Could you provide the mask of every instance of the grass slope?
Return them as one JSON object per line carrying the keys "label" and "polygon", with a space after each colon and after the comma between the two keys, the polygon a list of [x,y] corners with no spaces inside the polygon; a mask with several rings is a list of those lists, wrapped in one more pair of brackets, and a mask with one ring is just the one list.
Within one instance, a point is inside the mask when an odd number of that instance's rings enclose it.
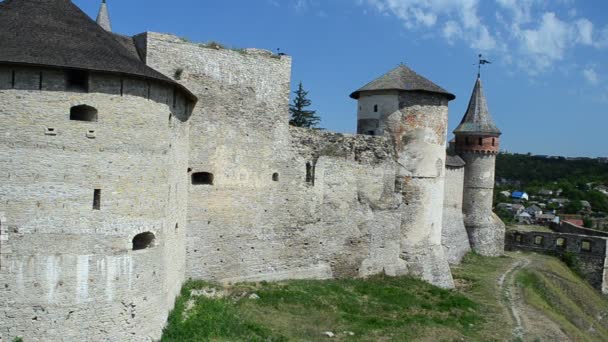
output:
{"label": "grass slope", "polygon": [[536,255],[530,267],[518,273],[515,280],[522,290],[526,302],[533,307],[541,312],[559,325],[564,333],[573,340],[580,341],[608,341],[608,320],[603,317],[608,317],[608,300],[580,278],[560,261],[552,257]]}
{"label": "grass slope", "polygon": [[[470,253],[461,265],[452,269],[458,290],[447,291],[409,277],[394,278],[379,276],[368,279],[348,279],[317,281],[290,281],[274,283],[241,284],[225,286],[196,281],[186,283],[169,320],[161,341],[316,341],[329,339],[322,334],[327,331],[334,332],[336,341],[512,341],[513,323],[497,284],[497,279],[511,266],[518,256],[514,254],[499,258],[485,258]],[[516,284],[525,292],[525,300],[562,326],[567,335],[576,340],[608,340],[607,325],[600,317],[608,316],[608,301],[586,284],[557,259],[527,253],[525,257],[533,260],[531,266],[516,273]],[[218,291],[212,299],[202,296],[191,296],[191,292],[202,289]],[[260,299],[251,299],[250,295],[255,293]]]}

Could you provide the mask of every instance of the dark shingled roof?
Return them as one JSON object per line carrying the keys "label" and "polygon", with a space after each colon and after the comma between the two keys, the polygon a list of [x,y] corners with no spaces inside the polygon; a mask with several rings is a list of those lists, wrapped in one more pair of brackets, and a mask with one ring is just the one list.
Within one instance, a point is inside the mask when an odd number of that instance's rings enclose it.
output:
{"label": "dark shingled roof", "polygon": [[0,3],[0,63],[9,63],[79,69],[128,75],[161,81],[174,85],[180,89],[192,100],[197,99],[188,89],[148,66],[125,47],[125,41],[106,31],[69,0],[6,0]]}
{"label": "dark shingled roof", "polygon": [[466,164],[464,160],[460,157],[457,155],[449,155],[449,153],[446,157],[446,166],[455,167],[464,167]]}
{"label": "dark shingled roof", "polygon": [[481,80],[478,78],[475,85],[468,107],[467,111],[459,126],[454,131],[455,134],[471,134],[482,135],[486,134],[491,135],[500,135],[501,131],[496,126],[488,110],[487,103],[482,87]]}
{"label": "dark shingled roof", "polygon": [[427,79],[421,76],[409,68],[403,65],[401,65],[356,91],[349,96],[354,99],[358,99],[361,92],[383,90],[412,91],[419,91],[435,93],[446,95],[449,100],[455,99],[455,96]]}

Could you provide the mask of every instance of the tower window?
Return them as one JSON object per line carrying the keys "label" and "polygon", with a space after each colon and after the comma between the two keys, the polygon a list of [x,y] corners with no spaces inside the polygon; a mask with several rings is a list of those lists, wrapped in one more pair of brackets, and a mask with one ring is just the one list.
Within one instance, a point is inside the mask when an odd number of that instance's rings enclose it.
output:
{"label": "tower window", "polygon": [[378,112],[378,105],[374,105],[374,112]]}
{"label": "tower window", "polygon": [[534,244],[537,245],[542,245],[543,241],[543,237],[541,236],[536,236],[534,240]]}
{"label": "tower window", "polygon": [[95,189],[94,192],[93,206],[93,210],[100,210],[101,202],[101,189]]}
{"label": "tower window", "polygon": [[194,185],[213,185],[214,180],[214,176],[212,173],[204,172],[200,172],[196,173],[193,173],[191,177],[192,183]]}
{"label": "tower window", "polygon": [[80,121],[97,122],[98,120],[98,110],[93,107],[85,105],[78,105],[80,106],[75,106],[70,109],[70,120]]}
{"label": "tower window", "polygon": [[87,71],[77,70],[70,70],[66,72],[66,86],[68,90],[71,90],[88,92],[89,75]]}
{"label": "tower window", "polygon": [[467,145],[471,144],[470,143],[469,137],[465,137],[465,144]]}
{"label": "tower window", "polygon": [[478,141],[478,143],[481,147],[483,144],[483,138],[479,138]]}
{"label": "tower window", "polygon": [[308,162],[306,164],[306,182],[311,184],[314,185],[315,176],[314,175],[314,166],[312,163]]}
{"label": "tower window", "polygon": [[565,247],[565,239],[563,238],[557,238],[556,241],[556,246],[559,247]]}
{"label": "tower window", "polygon": [[272,178],[272,179],[274,182],[278,182],[279,180],[279,174],[277,173],[273,173]]}
{"label": "tower window", "polygon": [[495,140],[497,139],[493,138],[492,139],[492,146],[495,146],[495,142],[497,142]]}
{"label": "tower window", "polygon": [[137,250],[141,250],[153,247],[155,239],[155,235],[153,233],[149,232],[145,232],[137,235],[133,238],[132,243],[132,248],[134,251]]}

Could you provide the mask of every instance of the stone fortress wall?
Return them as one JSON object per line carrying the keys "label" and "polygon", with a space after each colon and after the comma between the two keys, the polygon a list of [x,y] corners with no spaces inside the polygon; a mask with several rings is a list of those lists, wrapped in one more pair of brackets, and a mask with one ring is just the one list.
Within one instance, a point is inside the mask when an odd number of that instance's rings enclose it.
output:
{"label": "stone fortress wall", "polygon": [[[9,339],[22,335],[28,340],[141,340],[158,338],[185,276],[186,179],[178,175],[188,167],[188,114],[184,99],[171,87],[138,79],[91,72],[80,86],[87,89],[68,89],[65,70],[2,66],[0,71],[0,208],[1,213],[0,334]],[[97,121],[70,121],[72,107],[86,105],[96,109]],[[153,248],[133,251],[133,238],[147,231],[148,242]],[[93,115],[90,108],[84,114]]]}
{"label": "stone fortress wall", "polygon": [[[133,37],[139,53],[148,65],[183,84],[200,99],[193,109],[175,88],[117,75],[89,73],[87,91],[67,89],[64,70],[2,67],[0,73],[0,162],[3,167],[0,177],[1,248],[0,297],[0,335],[38,340],[50,339],[139,340],[157,339],[183,281],[190,278],[225,282],[311,278],[412,274],[444,287],[454,286],[447,261],[456,262],[468,249],[465,232],[451,220],[463,220],[456,214],[464,177],[462,170],[445,169],[448,100],[422,92],[390,94],[399,106],[384,108],[372,124],[382,136],[342,134],[288,127],[291,58],[256,49],[234,50],[201,46],[167,34],[146,33]],[[86,105],[97,110],[97,122],[70,121],[71,107]],[[134,238],[154,236],[150,249],[134,250]],[[443,251],[442,226],[445,234],[463,242]],[[451,210],[444,216],[444,197]]]}
{"label": "stone fortress wall", "polygon": [[462,207],[463,197],[464,174],[465,170],[463,166],[454,166],[446,165],[446,172],[442,226],[442,243],[447,259],[450,264],[459,264],[464,256],[471,250],[468,236],[464,224]]}
{"label": "stone fortress wall", "polygon": [[464,219],[472,249],[483,255],[490,256],[498,256],[503,254],[505,227],[504,223],[500,219],[492,210],[494,183],[495,163],[496,155],[494,154],[471,152],[464,152],[459,155],[466,162],[465,171],[463,205]]}
{"label": "stone fortress wall", "polygon": [[367,275],[385,271],[392,274],[402,274],[406,271],[404,262],[399,259],[399,243],[400,199],[395,195],[393,150],[388,140],[382,137],[352,136],[288,127],[288,106],[290,87],[291,59],[259,50],[236,51],[203,47],[183,41],[174,36],[147,33],[146,58],[149,65],[170,76],[178,69],[184,70],[180,81],[199,97],[199,103],[191,119],[190,177],[199,172],[213,173],[213,184],[189,185],[187,256],[188,277],[223,281],[270,280],[293,278],[323,278]]}

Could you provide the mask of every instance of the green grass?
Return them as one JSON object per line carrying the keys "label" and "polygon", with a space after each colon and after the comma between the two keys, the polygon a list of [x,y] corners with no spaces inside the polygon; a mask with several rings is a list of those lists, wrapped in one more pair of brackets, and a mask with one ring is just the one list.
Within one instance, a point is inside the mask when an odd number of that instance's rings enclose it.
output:
{"label": "green grass", "polygon": [[526,303],[541,311],[559,325],[568,336],[574,340],[581,341],[608,341],[608,321],[599,318],[608,315],[608,300],[600,294],[558,259],[544,256],[535,256],[534,261],[530,268],[519,272],[516,278],[517,285],[522,288]]}
{"label": "green grass", "polygon": [[[484,320],[478,311],[479,305],[459,293],[438,288],[421,281],[407,277],[395,278],[381,276],[365,280],[350,279],[319,281],[294,281],[275,283],[241,284],[228,288],[229,295],[221,300],[196,297],[194,308],[186,310],[191,290],[221,286],[200,282],[190,282],[184,288],[171,314],[162,341],[232,340],[257,341],[316,340],[325,338],[323,332],[330,331],[336,334],[337,339],[376,340],[387,340],[400,341],[427,336],[431,340],[443,335],[449,339],[476,336],[476,326]],[[254,292],[261,298],[254,300],[247,296]]]}
{"label": "green grass", "polygon": [[[474,254],[467,255],[461,265],[452,268],[457,290],[444,290],[412,278],[379,276],[368,279],[304,280],[269,283],[251,283],[226,286],[197,281],[186,283],[171,315],[161,341],[311,341],[328,340],[322,333],[330,331],[337,335],[332,340],[347,341],[515,341],[512,334],[514,324],[505,303],[505,295],[499,291],[497,279],[520,258],[530,259],[529,267],[513,272],[516,284],[521,289],[524,301],[558,324],[569,337],[578,341],[608,340],[608,308],[608,300],[588,285],[557,258],[533,254],[513,253],[501,258],[487,258]],[[227,294],[222,298],[190,297],[191,290],[215,288]],[[260,299],[249,299],[254,292]]]}

